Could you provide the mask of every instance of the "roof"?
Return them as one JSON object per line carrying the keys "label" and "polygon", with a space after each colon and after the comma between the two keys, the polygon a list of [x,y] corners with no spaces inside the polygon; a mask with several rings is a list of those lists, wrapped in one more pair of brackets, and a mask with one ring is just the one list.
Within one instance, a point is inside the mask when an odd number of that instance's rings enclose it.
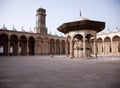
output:
{"label": "roof", "polygon": [[90,20],[84,17],[81,17],[77,18],[69,22],[65,23],[64,23],[57,28],[57,30],[64,33],[65,34],[71,31],[82,30],[96,30],[94,31],[98,32],[102,31],[105,27],[105,22],[96,21]]}

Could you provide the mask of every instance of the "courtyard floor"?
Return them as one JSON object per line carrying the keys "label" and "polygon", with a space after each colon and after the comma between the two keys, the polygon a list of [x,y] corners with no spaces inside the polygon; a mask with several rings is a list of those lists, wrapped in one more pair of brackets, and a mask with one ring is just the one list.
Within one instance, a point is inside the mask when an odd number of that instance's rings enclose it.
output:
{"label": "courtyard floor", "polygon": [[92,59],[72,59],[66,58],[62,56],[56,56],[52,58],[49,56],[10,56],[8,57],[0,57],[0,88],[120,88],[120,57],[115,58],[109,57],[110,58]]}

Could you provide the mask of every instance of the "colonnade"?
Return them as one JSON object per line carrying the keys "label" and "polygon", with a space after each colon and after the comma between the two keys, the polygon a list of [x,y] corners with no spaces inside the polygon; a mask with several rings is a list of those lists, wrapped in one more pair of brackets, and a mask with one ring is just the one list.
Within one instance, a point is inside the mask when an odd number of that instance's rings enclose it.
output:
{"label": "colonnade", "polygon": [[115,35],[116,36],[108,37],[110,36],[104,37],[105,38],[99,37],[97,40],[97,49],[98,55],[106,55],[104,56],[113,55],[120,55],[120,37]]}
{"label": "colonnade", "polygon": [[[80,33],[73,34],[75,35],[67,36],[66,39],[66,52],[67,56],[72,57],[78,57],[76,58],[82,57],[87,58],[93,56],[93,57],[97,57],[97,49],[96,36],[96,32],[93,32],[93,35],[91,31],[91,33],[85,32],[83,34],[79,32]],[[93,41],[94,42],[91,41],[92,39]],[[91,53],[92,52],[94,53]]]}
{"label": "colonnade", "polygon": [[[14,34],[10,35],[10,36],[4,33],[0,34],[0,56],[20,56],[35,55],[60,55],[65,54],[65,41],[63,40],[46,37],[44,38],[41,37],[37,38],[33,36],[26,37],[25,35],[18,36]],[[36,36],[38,36],[37,34]]]}

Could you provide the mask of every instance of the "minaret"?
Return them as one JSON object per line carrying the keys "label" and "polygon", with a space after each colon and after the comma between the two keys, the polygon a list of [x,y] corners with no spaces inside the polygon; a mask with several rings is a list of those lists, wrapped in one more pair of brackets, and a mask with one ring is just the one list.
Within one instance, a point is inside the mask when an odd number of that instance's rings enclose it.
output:
{"label": "minaret", "polygon": [[47,34],[46,21],[46,10],[42,8],[41,8],[37,9],[36,13],[37,11],[36,16],[36,33],[38,33],[46,35]]}

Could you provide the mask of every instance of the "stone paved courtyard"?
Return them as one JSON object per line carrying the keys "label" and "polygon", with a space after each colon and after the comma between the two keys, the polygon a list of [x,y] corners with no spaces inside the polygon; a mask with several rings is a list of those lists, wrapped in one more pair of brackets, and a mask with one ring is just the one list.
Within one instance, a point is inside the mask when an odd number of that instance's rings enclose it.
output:
{"label": "stone paved courtyard", "polygon": [[0,57],[0,88],[120,88],[120,61],[119,57],[115,58],[93,59],[84,59],[86,60],[80,59],[70,59],[58,56],[52,58],[49,56],[21,56],[17,57],[15,56],[12,56],[8,57]]}

